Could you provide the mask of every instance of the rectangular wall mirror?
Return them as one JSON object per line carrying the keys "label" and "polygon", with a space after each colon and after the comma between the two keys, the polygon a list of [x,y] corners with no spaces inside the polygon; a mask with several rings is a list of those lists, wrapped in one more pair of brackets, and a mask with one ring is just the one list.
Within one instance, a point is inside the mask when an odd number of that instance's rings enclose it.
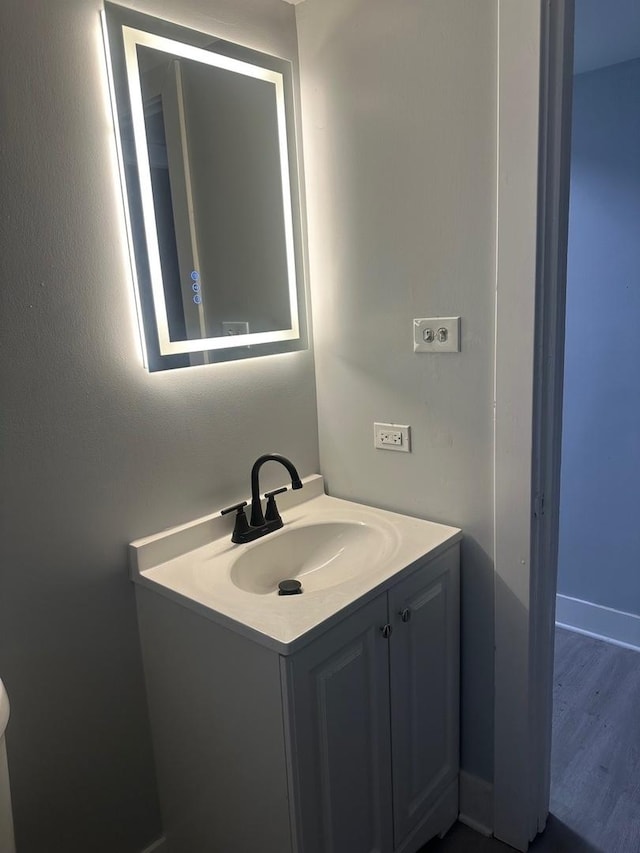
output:
{"label": "rectangular wall mirror", "polygon": [[104,23],[117,127],[118,144],[140,320],[149,371],[305,349],[307,337],[292,70],[290,62],[105,2]]}

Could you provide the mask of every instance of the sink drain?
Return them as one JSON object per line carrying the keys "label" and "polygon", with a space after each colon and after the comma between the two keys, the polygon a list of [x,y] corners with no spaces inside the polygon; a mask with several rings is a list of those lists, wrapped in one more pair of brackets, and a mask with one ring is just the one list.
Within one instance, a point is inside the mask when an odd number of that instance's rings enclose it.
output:
{"label": "sink drain", "polygon": [[302,585],[298,580],[290,579],[279,582],[278,587],[278,595],[294,595],[302,593]]}

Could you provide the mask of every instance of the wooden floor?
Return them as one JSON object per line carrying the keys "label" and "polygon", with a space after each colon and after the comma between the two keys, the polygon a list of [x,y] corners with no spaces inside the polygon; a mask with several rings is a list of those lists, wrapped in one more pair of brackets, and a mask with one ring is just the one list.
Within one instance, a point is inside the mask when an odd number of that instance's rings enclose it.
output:
{"label": "wooden floor", "polygon": [[[556,649],[554,683],[551,814],[546,830],[530,847],[531,853],[640,853],[640,653],[624,649],[558,628],[556,632]],[[513,849],[493,839],[486,839],[458,823],[442,841],[434,839],[420,853],[508,853]]]}

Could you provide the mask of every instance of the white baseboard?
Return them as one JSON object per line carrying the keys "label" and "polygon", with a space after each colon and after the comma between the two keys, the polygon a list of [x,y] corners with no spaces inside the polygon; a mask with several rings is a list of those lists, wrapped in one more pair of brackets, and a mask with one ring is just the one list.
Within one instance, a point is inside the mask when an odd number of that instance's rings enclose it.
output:
{"label": "white baseboard", "polygon": [[464,771],[460,771],[459,778],[459,815],[458,820],[480,834],[487,836],[493,836],[493,785],[485,780]]}
{"label": "white baseboard", "polygon": [[582,634],[640,652],[640,616],[620,611],[600,605],[558,594],[556,598],[556,625]]}
{"label": "white baseboard", "polygon": [[144,849],[141,853],[166,853],[167,849],[166,838],[163,836]]}

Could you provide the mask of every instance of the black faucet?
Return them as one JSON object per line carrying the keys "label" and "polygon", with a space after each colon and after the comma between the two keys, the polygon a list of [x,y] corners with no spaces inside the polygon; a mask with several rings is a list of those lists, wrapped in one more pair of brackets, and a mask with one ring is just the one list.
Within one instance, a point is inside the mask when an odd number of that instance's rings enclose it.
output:
{"label": "black faucet", "polygon": [[[251,472],[251,507],[250,526],[255,527],[263,525],[265,521],[261,506],[259,482],[259,473],[262,466],[265,462],[274,461],[281,463],[287,470],[291,478],[291,486],[294,491],[302,488],[302,483],[295,467],[291,461],[282,455],[273,453],[262,455],[254,462]],[[273,497],[274,493],[270,493],[272,502],[275,504]],[[265,497],[269,499],[269,495],[265,494]],[[267,513],[269,509],[267,506]]]}
{"label": "black faucet", "polygon": [[278,511],[275,501],[275,495],[287,491],[285,487],[265,493],[267,504],[265,513],[262,512],[259,483],[259,473],[262,466],[265,462],[272,461],[278,462],[286,468],[291,478],[291,489],[296,490],[301,489],[303,485],[296,469],[292,462],[282,455],[273,453],[260,456],[254,463],[251,470],[251,511],[250,522],[247,521],[244,509],[248,502],[245,502],[229,507],[221,511],[221,516],[236,510],[235,526],[232,537],[232,542],[239,544],[250,542],[282,527],[283,523]]}

